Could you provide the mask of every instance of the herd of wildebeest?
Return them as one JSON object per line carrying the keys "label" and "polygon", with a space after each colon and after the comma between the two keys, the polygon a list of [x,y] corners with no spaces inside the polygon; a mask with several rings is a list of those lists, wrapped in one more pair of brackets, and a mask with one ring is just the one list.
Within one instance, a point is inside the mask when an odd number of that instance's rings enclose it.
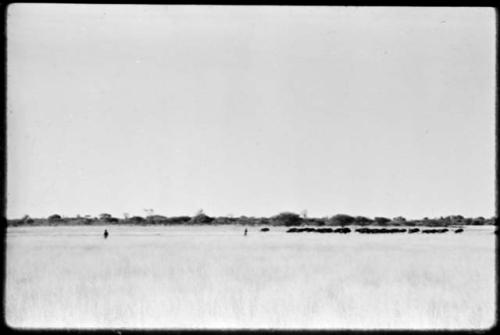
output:
{"label": "herd of wildebeest", "polygon": [[[304,232],[325,233],[338,233],[345,234],[350,233],[353,231],[364,234],[373,234],[396,233],[407,233],[411,234],[416,233],[432,234],[441,233],[445,233],[451,231],[455,233],[461,233],[465,230],[462,228],[455,229],[441,228],[430,228],[426,229],[412,228],[407,229],[403,228],[367,228],[367,227],[355,229],[351,229],[347,227],[335,228],[337,229],[329,228],[321,228],[303,227],[305,228],[292,227],[285,232],[290,233],[300,233]],[[262,228],[261,231],[265,232],[269,231],[269,228]]]}

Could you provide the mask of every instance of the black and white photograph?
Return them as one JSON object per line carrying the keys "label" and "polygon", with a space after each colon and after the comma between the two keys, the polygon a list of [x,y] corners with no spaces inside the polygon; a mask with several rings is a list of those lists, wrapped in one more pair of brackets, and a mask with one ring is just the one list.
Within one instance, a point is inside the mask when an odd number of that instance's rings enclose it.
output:
{"label": "black and white photograph", "polygon": [[180,5],[16,3],[5,6],[5,168],[5,217],[4,322],[13,330],[489,330],[497,324],[496,239],[498,235],[496,205],[496,74],[497,12],[489,7],[416,7],[231,5]]}

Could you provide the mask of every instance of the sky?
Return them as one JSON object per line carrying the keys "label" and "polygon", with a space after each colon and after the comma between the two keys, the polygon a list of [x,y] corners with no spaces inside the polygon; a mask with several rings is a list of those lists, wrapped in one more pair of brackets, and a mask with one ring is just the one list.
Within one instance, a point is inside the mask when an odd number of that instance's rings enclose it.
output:
{"label": "sky", "polygon": [[7,217],[62,215],[146,215],[146,208],[166,216],[193,215],[201,208],[209,215],[270,216],[283,211],[307,212],[309,216],[322,217],[342,213],[354,215],[418,218],[456,215],[489,217],[495,215],[495,52],[496,20],[493,8],[433,8],[237,6],[168,6],[41,4],[11,4],[7,11]]}

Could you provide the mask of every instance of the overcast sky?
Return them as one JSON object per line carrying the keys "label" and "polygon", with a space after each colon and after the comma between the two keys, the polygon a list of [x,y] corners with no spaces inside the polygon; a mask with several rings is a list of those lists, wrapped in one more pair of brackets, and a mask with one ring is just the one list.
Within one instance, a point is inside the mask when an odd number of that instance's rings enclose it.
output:
{"label": "overcast sky", "polygon": [[493,216],[495,201],[495,10],[486,8],[235,7],[205,6],[59,5],[15,4],[8,7],[7,32],[7,136],[8,142],[7,217],[109,213],[122,217],[124,212],[143,216],[149,207],[164,215],[192,215],[201,207],[208,215],[269,216],[286,210],[298,212],[307,209],[310,216],[329,216],[340,212],[355,215],[419,218],[454,214]]}

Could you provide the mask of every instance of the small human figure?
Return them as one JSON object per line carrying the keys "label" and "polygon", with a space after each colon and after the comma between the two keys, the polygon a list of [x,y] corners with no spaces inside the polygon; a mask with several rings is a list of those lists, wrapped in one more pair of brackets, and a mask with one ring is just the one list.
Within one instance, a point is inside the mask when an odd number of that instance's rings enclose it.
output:
{"label": "small human figure", "polygon": [[106,240],[109,234],[107,230],[105,230],[104,233],[104,237]]}
{"label": "small human figure", "polygon": [[244,236],[247,236],[248,229],[247,231],[246,227],[244,231]]}

